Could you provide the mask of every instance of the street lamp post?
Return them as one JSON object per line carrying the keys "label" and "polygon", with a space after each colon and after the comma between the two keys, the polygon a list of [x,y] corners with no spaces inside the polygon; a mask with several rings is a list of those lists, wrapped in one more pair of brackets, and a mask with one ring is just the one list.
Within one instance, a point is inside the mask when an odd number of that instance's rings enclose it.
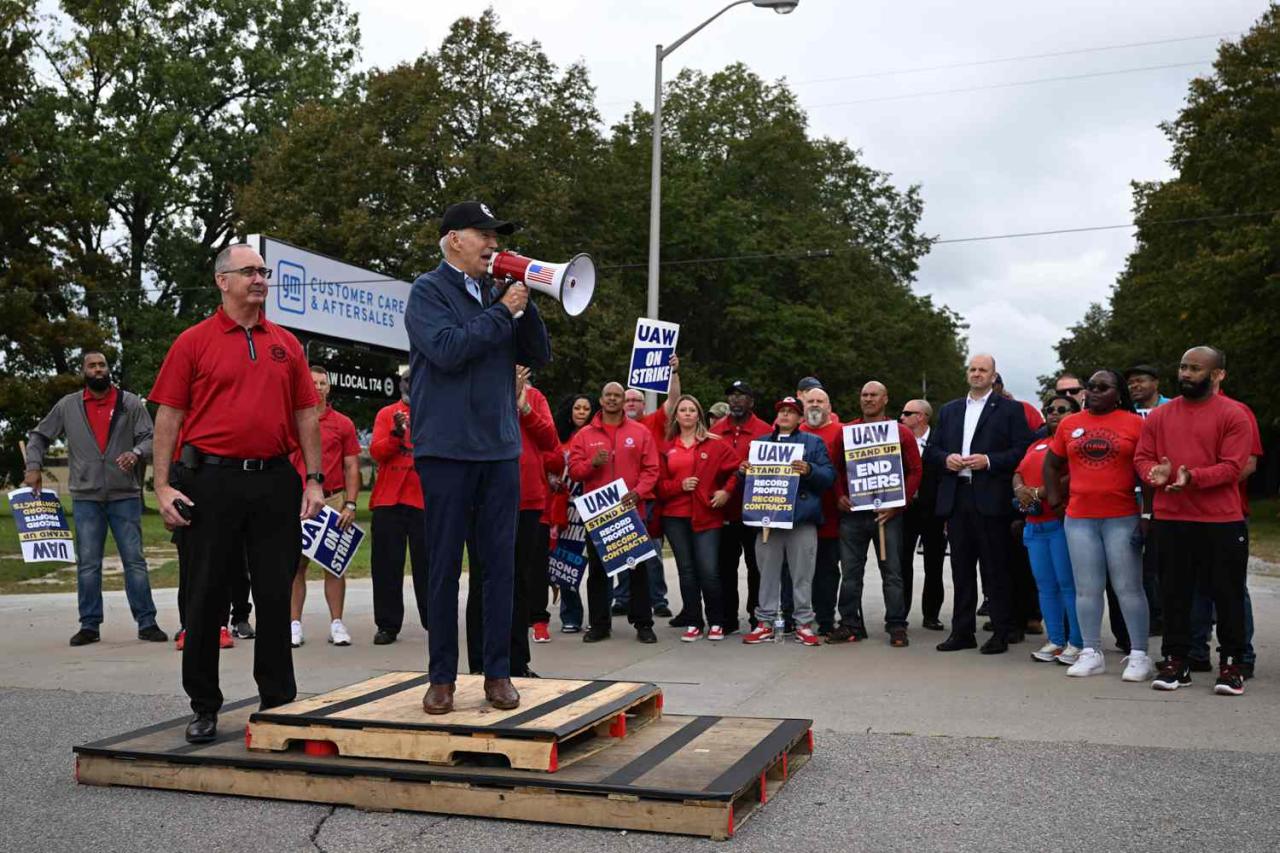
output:
{"label": "street lamp post", "polygon": [[[779,14],[789,14],[798,6],[799,0],[734,0],[667,47],[659,43],[655,48],[655,72],[652,140],[650,233],[648,265],[648,283],[646,316],[658,320],[659,314],[660,215],[661,205],[662,102],[662,64],[664,59],[689,39],[731,8],[748,3],[761,8],[770,8]],[[646,410],[653,410],[656,406],[657,395],[653,392],[646,392]]]}

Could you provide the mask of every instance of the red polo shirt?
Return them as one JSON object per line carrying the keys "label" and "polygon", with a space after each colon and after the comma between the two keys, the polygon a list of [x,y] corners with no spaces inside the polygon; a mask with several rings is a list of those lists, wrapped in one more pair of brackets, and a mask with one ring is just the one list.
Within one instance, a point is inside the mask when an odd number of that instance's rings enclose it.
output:
{"label": "red polo shirt", "polygon": [[380,410],[375,417],[369,453],[378,467],[369,503],[371,509],[379,507],[401,505],[422,509],[424,504],[420,481],[415,470],[413,460],[413,448],[408,425],[401,436],[393,435],[394,417],[397,412],[411,413],[409,406],[401,400]]}
{"label": "red polo shirt", "polygon": [[83,401],[87,418],[101,453],[105,453],[109,435],[110,422],[115,408],[118,396],[117,389],[113,386],[100,398],[95,397],[86,387],[83,397]]}
{"label": "red polo shirt", "polygon": [[149,396],[150,401],[186,412],[178,446],[190,444],[209,454],[239,458],[270,458],[288,454],[297,443],[296,412],[319,404],[304,351],[295,336],[260,315],[258,323],[246,331],[219,308],[212,316],[182,332],[170,347]]}
{"label": "red polo shirt", "polygon": [[[359,456],[360,448],[354,425],[350,418],[336,411],[329,405],[319,417],[322,452],[322,462],[321,469],[325,479],[323,486],[326,496],[345,489],[344,460],[346,456]],[[303,478],[306,474],[305,460],[300,448],[295,448],[290,460]]]}

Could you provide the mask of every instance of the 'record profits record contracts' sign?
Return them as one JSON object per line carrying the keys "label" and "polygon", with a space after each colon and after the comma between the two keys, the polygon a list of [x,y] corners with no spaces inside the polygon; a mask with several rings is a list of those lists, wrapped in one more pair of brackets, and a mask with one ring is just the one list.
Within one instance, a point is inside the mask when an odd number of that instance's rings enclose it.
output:
{"label": "'record profits record contracts' sign", "polygon": [[74,563],[76,559],[72,536],[61,504],[55,491],[43,488],[38,495],[28,486],[8,492],[8,497],[13,515],[24,562],[51,562]]}
{"label": "'record profits record contracts' sign", "polygon": [[803,459],[804,445],[800,443],[778,442],[758,440],[751,442],[748,457],[749,466],[745,480],[742,519],[744,525],[755,527],[789,529],[793,527],[795,503],[798,495],[800,474],[792,468],[791,462]]}
{"label": "'record profits record contracts' sign", "polygon": [[633,343],[628,380],[628,388],[668,394],[672,375],[670,363],[671,356],[675,353],[679,330],[679,324],[638,317]]}
{"label": "'record profits record contracts' sign", "polygon": [[891,420],[870,423],[846,425],[843,429],[843,441],[850,503],[854,511],[887,509],[906,506],[904,467],[897,423]]}
{"label": "'record profits record contracts' sign", "polygon": [[636,509],[625,509],[621,503],[622,497],[629,491],[624,480],[620,478],[609,484],[574,498],[573,502],[582,518],[586,532],[609,577],[634,567],[643,560],[655,557],[656,553],[643,521]]}
{"label": "'record profits record contracts' sign", "polygon": [[411,284],[261,235],[251,235],[247,243],[259,250],[272,274],[266,313],[273,322],[290,329],[407,353],[410,344],[404,322]]}
{"label": "'record profits record contracts' sign", "polygon": [[325,505],[315,518],[301,520],[302,554],[336,577],[343,577],[365,535],[361,528],[354,524],[344,531],[339,528],[340,513]]}

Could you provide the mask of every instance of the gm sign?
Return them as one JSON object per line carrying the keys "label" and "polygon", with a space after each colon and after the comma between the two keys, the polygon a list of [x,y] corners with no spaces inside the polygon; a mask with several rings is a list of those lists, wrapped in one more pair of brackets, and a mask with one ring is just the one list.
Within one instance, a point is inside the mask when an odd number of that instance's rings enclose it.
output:
{"label": "gm sign", "polygon": [[305,290],[306,271],[304,267],[281,259],[278,264],[277,271],[277,303],[279,308],[284,311],[297,314],[304,314],[306,309]]}

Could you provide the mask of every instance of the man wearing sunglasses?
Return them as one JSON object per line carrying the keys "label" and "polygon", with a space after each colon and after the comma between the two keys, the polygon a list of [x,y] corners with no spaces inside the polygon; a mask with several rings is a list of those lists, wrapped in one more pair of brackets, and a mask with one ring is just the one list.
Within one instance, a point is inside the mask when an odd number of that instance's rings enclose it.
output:
{"label": "man wearing sunglasses", "polygon": [[1055,393],[1065,394],[1073,398],[1083,408],[1085,404],[1086,390],[1082,381],[1075,375],[1066,371],[1059,375],[1055,383]]}
{"label": "man wearing sunglasses", "polygon": [[[917,542],[922,542],[925,574],[921,605],[923,627],[930,630],[943,630],[944,626],[939,617],[944,598],[942,571],[946,548],[945,522],[935,513],[939,474],[932,466],[924,465],[920,484],[917,493],[910,501],[904,515],[904,543],[902,552],[904,596],[909,615],[913,592],[914,559]],[[922,459],[931,439],[932,407],[926,400],[910,400],[903,408],[898,421],[912,432]]]}

